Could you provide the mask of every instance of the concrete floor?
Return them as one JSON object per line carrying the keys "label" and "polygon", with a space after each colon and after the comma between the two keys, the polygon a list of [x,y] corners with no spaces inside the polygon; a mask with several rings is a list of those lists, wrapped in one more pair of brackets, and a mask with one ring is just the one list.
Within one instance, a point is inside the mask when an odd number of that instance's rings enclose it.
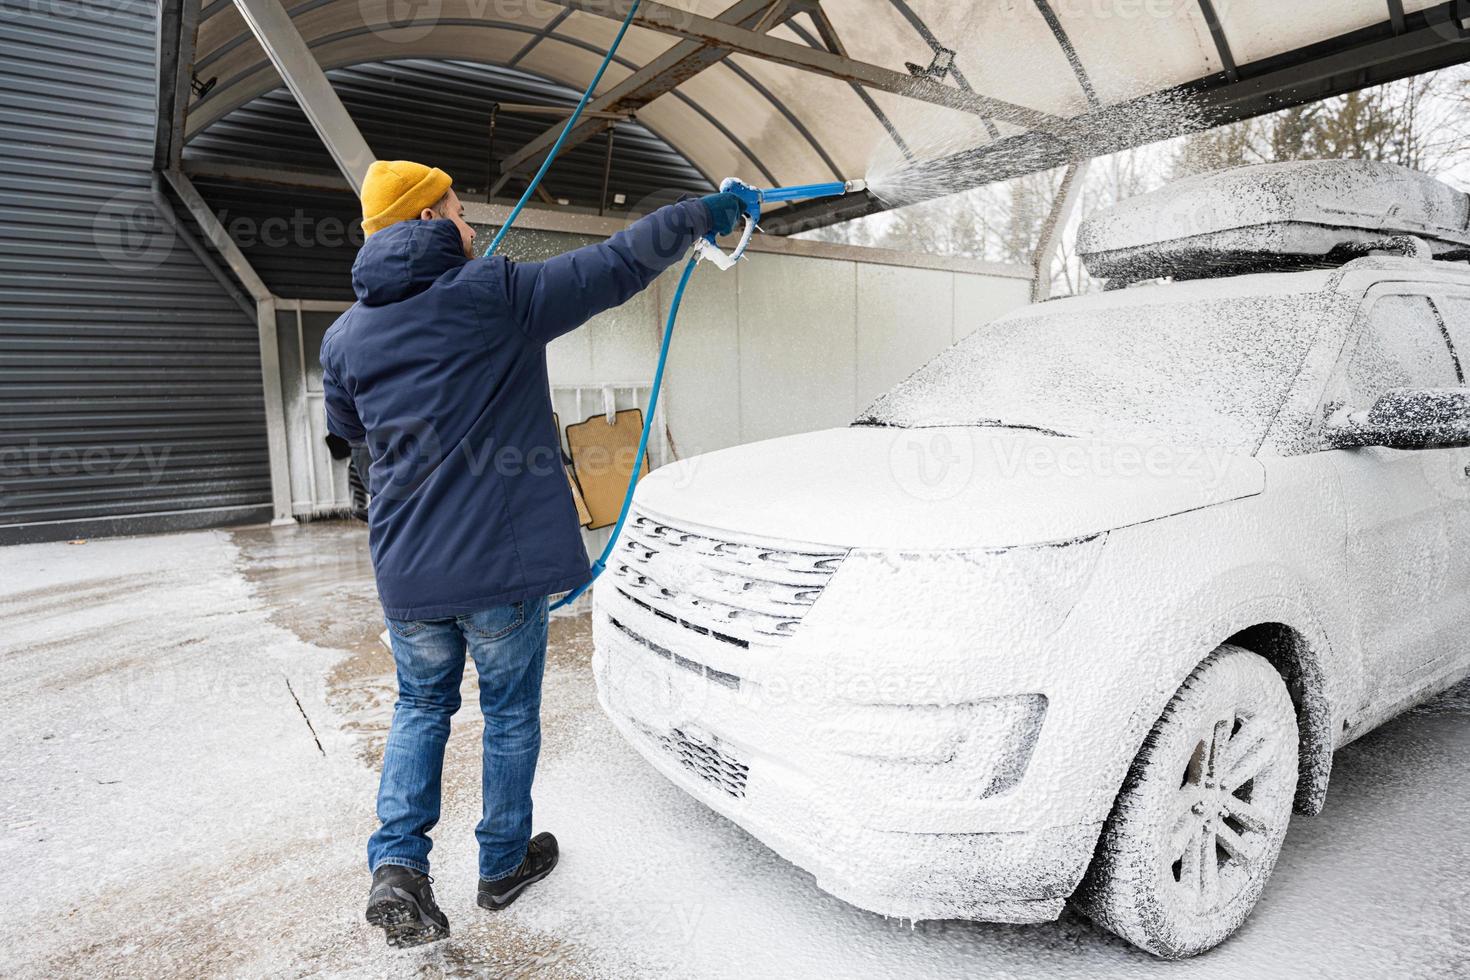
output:
{"label": "concrete floor", "polygon": [[565,855],[558,872],[498,917],[475,908],[473,824],[478,814],[478,724],[468,695],[451,740],[443,818],[433,856],[439,898],[452,920],[451,940],[415,951],[391,952],[360,918],[376,773],[394,694],[360,525],[320,524],[10,548],[0,552],[0,712],[5,717],[0,864],[15,878],[0,972],[7,976],[226,976],[873,977],[1444,977],[1470,974],[1470,682],[1360,741],[1338,755],[1327,813],[1296,821],[1264,902],[1242,932],[1220,950],[1184,964],[1161,964],[1071,914],[1044,927],[894,922],[861,912],[816,891],[811,878],[667,784],[620,741],[594,704],[586,617],[555,621],[545,687],[545,746],[536,790],[538,827],[558,832]]}

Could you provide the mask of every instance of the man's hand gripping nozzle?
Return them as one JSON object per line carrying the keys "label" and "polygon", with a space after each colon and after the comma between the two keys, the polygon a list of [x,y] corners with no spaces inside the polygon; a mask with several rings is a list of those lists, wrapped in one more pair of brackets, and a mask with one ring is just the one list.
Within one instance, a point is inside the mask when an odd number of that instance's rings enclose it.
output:
{"label": "man's hand gripping nozzle", "polygon": [[739,199],[745,223],[741,236],[734,250],[727,254],[717,246],[717,229],[695,243],[695,249],[699,257],[710,261],[723,271],[728,271],[744,256],[754,233],[758,228],[763,204],[798,201],[840,196],[865,191],[868,185],[862,180],[801,185],[778,188],[756,188],[736,178],[726,178],[720,185],[720,194],[730,194]]}

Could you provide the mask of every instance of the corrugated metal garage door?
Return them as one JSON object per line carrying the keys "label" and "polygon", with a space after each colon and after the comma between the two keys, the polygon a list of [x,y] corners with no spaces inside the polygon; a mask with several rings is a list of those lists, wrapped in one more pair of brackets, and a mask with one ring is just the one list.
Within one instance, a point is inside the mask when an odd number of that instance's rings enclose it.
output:
{"label": "corrugated metal garage door", "polygon": [[256,326],[158,217],[150,197],[154,117],[156,9],[149,0],[114,0],[104,4],[10,4],[0,24],[0,186],[0,543],[270,519],[270,485]]}

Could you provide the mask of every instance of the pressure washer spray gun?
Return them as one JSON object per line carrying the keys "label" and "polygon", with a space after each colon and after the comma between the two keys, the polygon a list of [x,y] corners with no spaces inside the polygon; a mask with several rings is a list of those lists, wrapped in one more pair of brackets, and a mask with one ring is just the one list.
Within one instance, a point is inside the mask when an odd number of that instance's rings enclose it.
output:
{"label": "pressure washer spray gun", "polygon": [[787,202],[841,196],[866,189],[866,182],[862,180],[822,183],[765,189],[753,187],[736,178],[727,178],[720,184],[720,192],[736,194],[745,203],[746,221],[743,233],[733,252],[727,254],[719,248],[713,233],[696,242],[695,248],[700,258],[709,260],[724,272],[730,270],[744,254],[758,225],[763,203]]}

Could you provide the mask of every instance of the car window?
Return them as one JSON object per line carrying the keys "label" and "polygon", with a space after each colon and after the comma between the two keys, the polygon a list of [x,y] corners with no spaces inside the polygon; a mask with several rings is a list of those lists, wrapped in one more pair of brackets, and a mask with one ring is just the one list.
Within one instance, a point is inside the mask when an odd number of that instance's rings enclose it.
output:
{"label": "car window", "polygon": [[1370,310],[1367,323],[1353,353],[1347,361],[1344,376],[1347,402],[1354,407],[1370,407],[1383,393],[1396,388],[1435,388],[1460,386],[1461,381],[1436,309],[1426,296],[1387,296],[1378,300]]}
{"label": "car window", "polygon": [[1441,307],[1446,328],[1459,360],[1463,374],[1470,370],[1470,297],[1462,296],[1450,296],[1442,302]]}

